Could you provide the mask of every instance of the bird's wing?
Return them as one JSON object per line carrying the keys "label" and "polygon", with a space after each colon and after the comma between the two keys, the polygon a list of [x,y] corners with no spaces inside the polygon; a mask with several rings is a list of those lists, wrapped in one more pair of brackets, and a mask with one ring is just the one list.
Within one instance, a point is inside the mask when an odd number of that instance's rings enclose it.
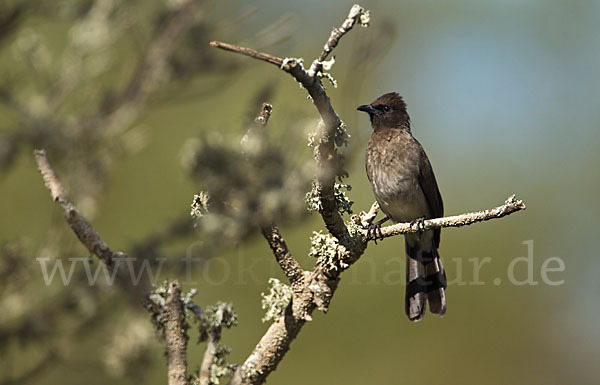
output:
{"label": "bird's wing", "polygon": [[[427,156],[421,146],[421,160],[419,163],[419,183],[428,204],[430,211],[431,217],[434,218],[442,217],[444,214],[442,198],[434,175],[432,167]],[[435,232],[435,238],[436,247],[439,246],[440,238],[440,228],[434,230]]]}

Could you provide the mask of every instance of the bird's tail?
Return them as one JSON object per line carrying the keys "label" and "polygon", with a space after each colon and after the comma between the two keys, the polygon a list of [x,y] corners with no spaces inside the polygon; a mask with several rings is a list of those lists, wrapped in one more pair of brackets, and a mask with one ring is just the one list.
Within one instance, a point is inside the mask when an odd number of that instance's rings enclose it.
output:
{"label": "bird's tail", "polygon": [[405,303],[405,309],[407,315],[411,321],[419,321],[424,317],[426,308],[426,303],[428,300],[431,313],[443,316],[446,311],[446,305],[445,290],[447,286],[445,272],[440,258],[437,249],[430,240],[425,237],[421,239],[408,236],[405,243],[406,247],[407,265],[406,277],[407,281]]}

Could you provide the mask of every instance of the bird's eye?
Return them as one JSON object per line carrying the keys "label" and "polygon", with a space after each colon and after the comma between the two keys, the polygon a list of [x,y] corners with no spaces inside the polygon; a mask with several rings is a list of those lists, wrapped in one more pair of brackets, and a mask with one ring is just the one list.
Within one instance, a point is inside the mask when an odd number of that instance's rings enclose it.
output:
{"label": "bird's eye", "polygon": [[388,112],[390,111],[390,107],[386,105],[385,104],[382,108],[384,112]]}

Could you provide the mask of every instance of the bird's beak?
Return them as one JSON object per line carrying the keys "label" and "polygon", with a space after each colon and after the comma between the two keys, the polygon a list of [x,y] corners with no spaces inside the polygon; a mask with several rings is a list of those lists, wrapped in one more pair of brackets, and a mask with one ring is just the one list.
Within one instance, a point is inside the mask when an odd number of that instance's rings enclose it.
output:
{"label": "bird's beak", "polygon": [[357,110],[369,113],[370,115],[375,113],[377,111],[370,105],[362,105],[358,107],[357,106]]}

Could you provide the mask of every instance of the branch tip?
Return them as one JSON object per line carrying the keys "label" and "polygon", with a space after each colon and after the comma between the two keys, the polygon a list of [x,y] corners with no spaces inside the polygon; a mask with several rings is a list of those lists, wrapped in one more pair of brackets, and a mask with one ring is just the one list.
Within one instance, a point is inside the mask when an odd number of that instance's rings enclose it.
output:
{"label": "branch tip", "polygon": [[424,221],[422,226],[413,226],[409,223],[399,223],[381,228],[381,236],[384,238],[408,233],[412,233],[436,228],[451,227],[460,227],[473,224],[479,222],[500,218],[514,213],[526,209],[526,206],[522,200],[517,200],[514,194],[506,199],[503,205],[490,209],[476,212],[466,213],[454,216],[430,219]]}

